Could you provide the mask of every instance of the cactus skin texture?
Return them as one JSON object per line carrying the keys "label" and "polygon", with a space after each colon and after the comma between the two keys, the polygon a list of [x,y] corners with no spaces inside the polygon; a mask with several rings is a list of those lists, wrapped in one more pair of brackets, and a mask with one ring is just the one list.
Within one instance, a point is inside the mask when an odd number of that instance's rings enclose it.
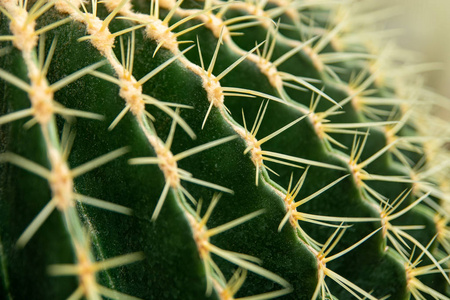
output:
{"label": "cactus skin texture", "polygon": [[390,12],[376,9],[372,1],[335,1],[279,0],[238,2],[113,0],[81,2],[77,0],[34,1],[0,0],[0,299],[248,299],[449,299],[450,223],[449,123],[432,115],[433,109],[447,110],[450,102],[421,86],[420,70],[410,53],[391,45],[379,25]]}

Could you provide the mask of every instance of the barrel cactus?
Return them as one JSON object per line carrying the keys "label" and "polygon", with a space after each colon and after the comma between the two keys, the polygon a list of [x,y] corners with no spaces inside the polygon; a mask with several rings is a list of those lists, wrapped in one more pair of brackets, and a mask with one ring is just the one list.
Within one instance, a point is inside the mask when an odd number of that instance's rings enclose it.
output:
{"label": "barrel cactus", "polygon": [[0,146],[0,294],[2,299],[253,299],[449,299],[450,224],[449,123],[432,115],[434,110],[448,108],[448,101],[424,87],[413,56],[389,42],[389,36],[379,25],[389,13],[385,10],[375,10],[372,1],[302,0],[235,1],[115,0],[0,0]]}

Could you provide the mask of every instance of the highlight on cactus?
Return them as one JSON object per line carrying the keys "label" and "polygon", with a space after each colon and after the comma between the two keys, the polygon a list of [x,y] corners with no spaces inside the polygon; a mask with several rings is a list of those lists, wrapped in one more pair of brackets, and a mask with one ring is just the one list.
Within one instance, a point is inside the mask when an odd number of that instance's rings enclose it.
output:
{"label": "highlight on cactus", "polygon": [[450,299],[450,123],[433,113],[437,110],[449,111],[450,101],[426,88],[421,72],[427,69],[412,52],[396,47],[382,23],[393,14],[372,0],[269,0],[223,1],[201,0],[0,0],[0,299],[175,299],[200,300],[331,299]]}

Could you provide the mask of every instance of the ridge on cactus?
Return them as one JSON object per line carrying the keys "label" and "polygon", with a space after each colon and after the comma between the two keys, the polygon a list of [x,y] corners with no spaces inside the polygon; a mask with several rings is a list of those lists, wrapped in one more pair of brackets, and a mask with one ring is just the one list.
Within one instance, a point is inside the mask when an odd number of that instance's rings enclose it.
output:
{"label": "ridge on cactus", "polygon": [[449,101],[423,87],[421,76],[412,69],[416,61],[408,51],[392,46],[380,23],[389,13],[376,7],[376,1],[269,0],[265,1],[135,0],[0,0],[0,299],[190,299],[194,300],[337,299],[450,299],[450,179],[449,122],[432,114],[436,108],[448,110]]}

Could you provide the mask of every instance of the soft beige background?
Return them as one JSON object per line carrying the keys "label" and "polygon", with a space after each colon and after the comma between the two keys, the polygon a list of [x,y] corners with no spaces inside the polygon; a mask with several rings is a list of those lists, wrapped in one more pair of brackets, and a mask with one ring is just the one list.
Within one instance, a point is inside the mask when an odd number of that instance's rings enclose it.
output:
{"label": "soft beige background", "polygon": [[440,70],[427,72],[427,85],[448,98],[450,98],[450,0],[379,0],[381,7],[397,7],[399,15],[391,19],[386,25],[395,28],[402,28],[401,34],[398,38],[398,43],[402,46],[408,49],[412,49],[423,54],[423,61],[428,62],[440,62],[441,66]]}

